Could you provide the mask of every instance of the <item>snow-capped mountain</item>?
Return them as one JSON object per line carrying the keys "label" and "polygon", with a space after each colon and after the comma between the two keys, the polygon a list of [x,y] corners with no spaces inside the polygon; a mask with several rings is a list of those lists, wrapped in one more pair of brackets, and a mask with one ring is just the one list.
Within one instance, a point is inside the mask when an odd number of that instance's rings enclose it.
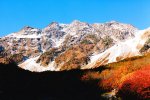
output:
{"label": "snow-capped mountain", "polygon": [[[100,65],[104,65],[110,63],[119,61],[124,59],[127,58],[135,56],[139,56],[143,54],[140,52],[142,48],[143,48],[145,43],[150,40],[150,28],[147,29],[143,30],[140,30],[135,33],[135,37],[127,40],[123,42],[119,42],[117,43],[113,46],[102,53],[101,53],[91,56],[90,63],[83,67],[82,67],[83,69],[92,68],[99,67]],[[149,47],[148,48],[149,50]]]}
{"label": "snow-capped mountain", "polygon": [[131,25],[121,23],[114,21],[103,23],[98,23],[90,24],[76,20],[69,24],[60,24],[56,22],[53,22],[46,27],[42,29],[38,29],[27,26],[22,29],[18,32],[13,33],[6,36],[0,39],[0,46],[4,48],[7,55],[16,55],[21,53],[24,59],[18,63],[20,67],[27,70],[40,72],[48,70],[55,71],[75,69],[85,69],[98,67],[101,65],[121,60],[127,57],[135,56],[141,54],[139,51],[144,45],[149,36],[145,37],[144,33],[148,30],[140,31],[136,28]]}

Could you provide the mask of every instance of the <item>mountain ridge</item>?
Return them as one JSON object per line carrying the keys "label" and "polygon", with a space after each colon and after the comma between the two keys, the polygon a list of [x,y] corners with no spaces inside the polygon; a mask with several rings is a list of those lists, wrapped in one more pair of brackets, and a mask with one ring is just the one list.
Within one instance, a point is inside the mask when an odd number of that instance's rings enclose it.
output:
{"label": "mountain ridge", "polygon": [[[114,21],[103,23],[98,23],[90,24],[76,20],[69,24],[60,24],[56,22],[53,22],[46,27],[42,29],[39,29],[33,28],[29,26],[24,27],[21,31],[8,35],[0,39],[1,41],[0,45],[5,48],[5,52],[9,55],[10,54],[17,54],[22,53],[22,56],[28,58],[19,65],[21,68],[26,69],[32,71],[39,71],[39,72],[48,70],[55,71],[75,69],[95,68],[95,66],[87,65],[92,62],[94,61],[92,60],[96,55],[97,57],[102,60],[99,61],[103,64],[97,63],[96,67],[98,67],[104,64],[115,62],[115,60],[109,61],[108,62],[109,53],[106,53],[102,58],[97,56],[102,54],[103,53],[114,50],[110,48],[117,48],[113,51],[117,50],[118,46],[119,45],[120,45],[120,49],[118,49],[118,52],[127,49],[126,47],[132,48],[132,44],[130,47],[129,45],[126,41],[132,42],[137,41],[138,43],[135,42],[135,44],[141,43],[137,40],[142,38],[135,39],[134,41],[134,39],[138,33],[138,29],[129,24],[125,24]],[[121,52],[120,55],[116,56],[117,61],[121,60],[127,57],[137,56],[138,54],[137,52],[130,54],[132,49],[128,50],[128,54],[126,56],[122,57],[121,58],[122,54]],[[147,39],[146,37],[143,41],[145,41],[140,45],[138,50],[143,47],[144,44]]]}

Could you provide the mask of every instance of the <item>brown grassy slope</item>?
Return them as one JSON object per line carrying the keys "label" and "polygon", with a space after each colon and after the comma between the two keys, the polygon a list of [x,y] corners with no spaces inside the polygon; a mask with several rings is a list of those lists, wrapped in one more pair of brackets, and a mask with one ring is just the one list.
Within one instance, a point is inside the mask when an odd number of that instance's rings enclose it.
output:
{"label": "brown grassy slope", "polygon": [[55,60],[57,66],[61,66],[61,70],[65,70],[78,69],[82,66],[88,63],[88,59],[89,59],[88,57],[90,53],[91,53],[93,48],[94,48],[94,44],[79,44],[81,45],[76,45],[70,48],[63,53],[58,56]]}

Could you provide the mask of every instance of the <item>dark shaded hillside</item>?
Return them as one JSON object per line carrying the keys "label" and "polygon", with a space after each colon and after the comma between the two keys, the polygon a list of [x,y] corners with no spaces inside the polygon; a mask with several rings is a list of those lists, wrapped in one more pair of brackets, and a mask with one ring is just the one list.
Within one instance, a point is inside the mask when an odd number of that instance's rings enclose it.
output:
{"label": "dark shaded hillside", "polygon": [[19,68],[13,63],[5,65],[4,64],[0,64],[0,100],[99,100],[100,98],[100,93],[102,92],[97,86],[97,81],[83,82],[80,79],[83,73],[83,71],[76,70],[59,72],[48,72],[36,73],[27,71]]}
{"label": "dark shaded hillside", "polygon": [[[115,89],[119,91],[122,91],[122,89],[126,89],[127,91],[122,93],[124,94],[117,93],[116,95],[118,99],[119,97],[123,99],[130,96],[128,94],[130,89],[131,91],[134,89],[129,88],[120,88],[120,86],[125,86],[123,85],[127,83],[126,82],[125,80],[131,79],[127,76],[131,76],[134,75],[134,72],[139,71],[143,68],[147,68],[144,66],[150,65],[150,54],[145,54],[147,55],[128,58],[119,62],[112,63],[105,66],[101,66],[97,68],[93,69],[85,70],[74,70],[55,72],[48,71],[46,72],[37,73],[24,70],[19,68],[10,60],[6,63],[4,64],[0,64],[0,100],[102,100],[102,98],[107,100],[110,99],[106,96],[107,97],[101,97],[101,94],[105,92],[110,95],[111,95],[113,89]],[[135,94],[137,92],[136,90],[142,86],[136,81],[139,81],[143,83],[140,84],[145,84],[146,83],[149,90],[150,83],[146,82],[140,81],[140,79],[133,78],[131,78],[135,80],[126,81],[128,82],[132,82],[131,86],[137,86],[139,87],[133,90],[135,90]],[[138,94],[134,96],[134,93],[131,93],[133,100],[140,99],[139,97],[140,93],[143,93],[143,91]],[[141,79],[146,79],[147,80],[149,76],[143,76],[143,78]],[[148,99],[149,100],[149,91],[148,93],[148,97],[146,94],[146,100]],[[137,74],[135,76],[139,75],[141,77],[142,75]],[[109,96],[111,100],[112,99],[114,98]],[[144,92],[145,94],[145,89]]]}

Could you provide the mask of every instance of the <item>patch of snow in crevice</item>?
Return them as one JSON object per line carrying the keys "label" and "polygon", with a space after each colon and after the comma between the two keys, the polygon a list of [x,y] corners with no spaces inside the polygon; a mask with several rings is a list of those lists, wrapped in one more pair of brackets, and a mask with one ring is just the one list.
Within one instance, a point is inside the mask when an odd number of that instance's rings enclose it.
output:
{"label": "patch of snow in crevice", "polygon": [[52,61],[51,64],[50,62],[48,66],[44,66],[46,67],[40,65],[40,63],[36,63],[36,62],[39,57],[40,56],[34,58],[30,58],[26,60],[26,61],[18,65],[19,66],[24,69],[27,70],[34,72],[38,72],[49,71],[47,70],[52,71],[59,71],[59,69],[57,68],[55,68],[55,61]]}
{"label": "patch of snow in crevice", "polygon": [[62,38],[58,39],[52,39],[52,41],[56,44],[52,47],[60,47],[65,40],[65,39],[68,34],[65,34]]}
{"label": "patch of snow in crevice", "polygon": [[12,36],[12,37],[19,38],[41,38],[42,35],[41,34],[37,35],[36,34],[28,35],[20,35],[16,34],[18,35],[15,34],[13,35]]}

